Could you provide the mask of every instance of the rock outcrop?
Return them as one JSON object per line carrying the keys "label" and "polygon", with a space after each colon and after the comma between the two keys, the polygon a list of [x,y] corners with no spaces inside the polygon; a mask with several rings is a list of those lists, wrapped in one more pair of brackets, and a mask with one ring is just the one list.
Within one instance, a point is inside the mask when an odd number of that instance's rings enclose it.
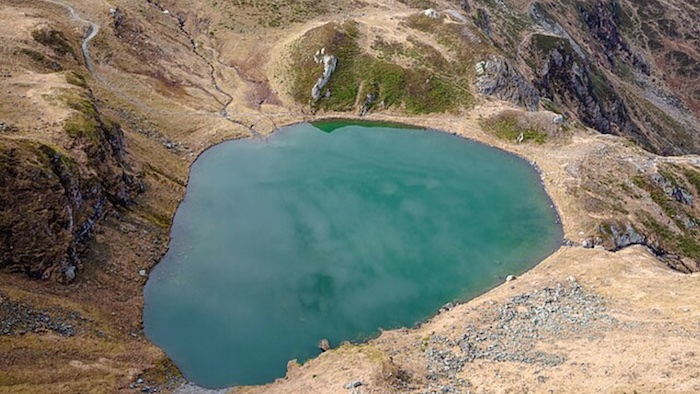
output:
{"label": "rock outcrop", "polygon": [[487,59],[476,64],[475,69],[477,75],[476,84],[479,94],[492,95],[500,99],[505,100],[526,108],[531,111],[536,111],[539,103],[539,95],[534,86],[525,80],[516,67],[504,58],[495,55]]}
{"label": "rock outcrop", "polygon": [[322,94],[322,90],[326,85],[329,81],[331,77],[337,66],[337,58],[333,55],[326,54],[325,48],[321,48],[314,56],[314,60],[316,63],[323,64],[324,68],[323,74],[317,81],[312,88],[311,95],[314,100],[320,99]]}
{"label": "rock outcrop", "polygon": [[[70,282],[75,279],[82,265],[80,257],[92,237],[94,229],[111,208],[131,206],[135,194],[142,191],[143,187],[125,161],[125,145],[123,133],[119,125],[105,122],[94,107],[89,111],[95,116],[73,138],[74,148],[69,151],[46,143],[17,140],[0,140],[0,267],[15,272],[22,272],[33,278],[44,279],[52,278],[60,282]],[[87,157],[87,162],[77,161],[76,156]]]}
{"label": "rock outcrop", "polygon": [[535,33],[532,38],[531,47],[531,57],[536,63],[536,76],[535,85],[541,96],[549,99],[561,107],[574,109],[577,117],[586,125],[606,134],[625,135],[631,137],[644,147],[654,150],[654,146],[647,136],[631,118],[626,104],[603,74],[575,51],[566,38]]}
{"label": "rock outcrop", "polygon": [[613,223],[615,224],[609,224],[601,225],[599,229],[601,236],[601,243],[607,250],[616,251],[632,245],[647,245],[647,238],[629,223],[623,224]]}
{"label": "rock outcrop", "polygon": [[430,8],[425,10],[424,9],[423,13],[425,16],[430,18],[435,19],[439,18],[439,14],[438,13],[435,9]]}

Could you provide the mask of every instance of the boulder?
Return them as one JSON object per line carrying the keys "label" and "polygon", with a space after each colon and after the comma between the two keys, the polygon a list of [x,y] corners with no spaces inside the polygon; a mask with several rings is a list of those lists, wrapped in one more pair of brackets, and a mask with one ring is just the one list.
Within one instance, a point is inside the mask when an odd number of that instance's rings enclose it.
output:
{"label": "boulder", "polygon": [[320,340],[317,346],[320,349],[324,352],[330,350],[331,348],[329,343],[327,339],[323,339],[321,340]]}
{"label": "boulder", "polygon": [[323,74],[317,81],[314,85],[312,89],[311,95],[314,100],[317,100],[321,98],[321,94],[323,87],[327,84],[331,77],[337,66],[337,59],[335,56],[326,54],[325,48],[321,48],[314,56],[314,60],[318,63],[324,65],[324,69]]}
{"label": "boulder", "polygon": [[439,18],[439,14],[438,13],[435,9],[430,8],[425,10],[424,9],[423,14],[426,16],[433,19],[437,19]]}

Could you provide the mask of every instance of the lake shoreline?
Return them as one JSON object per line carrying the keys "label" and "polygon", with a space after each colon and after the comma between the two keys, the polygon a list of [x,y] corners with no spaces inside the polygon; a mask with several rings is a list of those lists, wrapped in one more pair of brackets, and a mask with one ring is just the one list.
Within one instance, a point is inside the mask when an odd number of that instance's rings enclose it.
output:
{"label": "lake shoreline", "polygon": [[[451,222],[460,222],[466,228],[474,227],[474,231],[479,234],[486,230],[487,233],[495,233],[509,232],[512,235],[503,239],[510,239],[514,246],[494,246],[490,248],[482,245],[487,245],[491,242],[502,243],[500,236],[488,242],[474,241],[479,238],[475,235],[466,236],[467,233],[458,237],[454,236],[457,234],[462,234],[464,230],[450,231],[453,235],[444,240],[445,234],[432,234],[430,237],[433,241],[439,240],[439,244],[451,239],[449,242],[458,242],[457,239],[460,239],[459,243],[431,252],[428,255],[419,258],[418,250],[429,248],[434,242],[423,244],[413,244],[412,248],[407,246],[410,242],[401,242],[400,249],[418,249],[410,253],[410,257],[392,257],[392,249],[373,250],[374,252],[362,252],[363,257],[367,253],[374,255],[383,255],[381,272],[387,268],[384,265],[393,261],[409,263],[415,259],[423,264],[432,260],[428,256],[438,253],[442,256],[444,267],[438,271],[431,269],[430,272],[418,276],[427,280],[429,277],[441,277],[450,272],[449,264],[468,259],[470,270],[466,271],[462,268],[454,273],[463,272],[461,275],[465,275],[468,272],[469,280],[451,282],[448,279],[453,275],[442,279],[439,282],[444,284],[440,286],[441,289],[455,288],[451,290],[451,295],[440,296],[440,300],[429,302],[432,306],[422,305],[430,299],[422,297],[419,300],[411,301],[411,316],[417,312],[420,316],[417,321],[414,317],[402,317],[396,323],[370,323],[370,326],[362,325],[362,333],[375,333],[376,327],[400,327],[415,324],[416,321],[421,322],[435,314],[441,305],[457,301],[465,301],[488,290],[509,275],[517,274],[532,267],[541,260],[541,256],[546,256],[554,252],[561,243],[562,231],[558,224],[557,211],[552,206],[551,198],[546,193],[541,184],[538,184],[539,174],[531,167],[531,164],[518,156],[471,140],[462,140],[464,143],[455,143],[459,137],[433,129],[422,130],[421,128],[411,128],[413,132],[406,134],[398,132],[406,128],[399,129],[392,124],[369,124],[355,120],[343,120],[339,127],[357,127],[357,129],[336,136],[331,141],[323,133],[325,130],[318,129],[317,124],[299,124],[295,126],[297,130],[291,133],[291,128],[280,128],[281,134],[274,134],[277,138],[273,140],[241,144],[234,141],[225,144],[219,144],[209,150],[205,161],[203,155],[193,165],[192,178],[197,179],[197,187],[192,189],[192,185],[187,190],[186,198],[182,201],[189,204],[185,210],[181,206],[175,218],[171,234],[173,241],[171,241],[170,251],[152,272],[149,283],[144,294],[146,294],[145,316],[153,316],[153,311],[159,310],[158,315],[169,309],[177,310],[179,304],[188,305],[188,302],[166,302],[176,306],[168,308],[162,305],[165,301],[158,301],[161,297],[152,298],[165,290],[155,290],[164,285],[166,289],[173,285],[167,285],[171,280],[181,283],[176,279],[169,279],[164,283],[166,269],[163,264],[168,263],[168,270],[187,272],[197,266],[196,271],[207,270],[205,265],[193,262],[179,262],[174,265],[178,258],[174,257],[182,254],[180,251],[183,247],[188,251],[184,258],[196,258],[187,256],[199,256],[197,261],[220,261],[216,255],[199,255],[197,243],[192,243],[190,246],[177,244],[179,236],[181,244],[184,242],[182,236],[185,240],[199,239],[195,232],[189,235],[182,233],[183,223],[188,223],[191,219],[186,218],[197,218],[196,222],[210,223],[206,226],[214,226],[215,222],[212,222],[216,216],[208,217],[208,212],[193,213],[199,199],[203,197],[196,197],[202,195],[228,195],[236,204],[222,209],[235,217],[232,212],[242,209],[250,215],[252,212],[258,212],[255,208],[246,208],[245,198],[240,199],[256,188],[252,186],[239,185],[236,190],[241,187],[248,192],[237,197],[237,193],[226,192],[223,185],[225,183],[218,180],[212,185],[216,184],[216,192],[204,193],[203,184],[208,184],[207,178],[214,176],[216,179],[225,174],[214,168],[227,168],[226,172],[230,178],[232,169],[240,169],[236,173],[242,173],[232,179],[240,179],[246,185],[247,179],[255,180],[254,183],[262,181],[262,184],[268,185],[270,181],[265,181],[266,177],[277,179],[278,176],[274,174],[280,171],[270,168],[264,162],[256,164],[260,157],[267,157],[261,149],[265,149],[266,152],[285,152],[288,143],[294,158],[305,157],[302,162],[306,168],[309,158],[321,161],[318,166],[313,167],[319,169],[331,166],[332,169],[326,169],[332,177],[346,178],[342,174],[345,169],[349,169],[351,175],[353,171],[366,172],[360,169],[352,170],[356,166],[366,165],[361,163],[373,163],[375,158],[386,164],[382,164],[380,168],[395,168],[400,171],[391,175],[386,180],[400,185],[407,181],[403,188],[428,175],[430,182],[437,182],[441,187],[430,191],[433,188],[426,186],[428,188],[421,193],[409,192],[415,185],[395,196],[400,199],[395,201],[392,193],[389,201],[392,201],[391,204],[398,204],[407,197],[413,203],[415,198],[418,198],[417,202],[426,197],[424,196],[433,195],[439,198],[431,203],[423,202],[424,205],[421,209],[432,207],[426,212],[434,212],[419,220],[425,228],[438,228]],[[488,175],[481,175],[484,170],[486,173],[497,173],[516,178],[509,182],[496,182],[474,194],[475,196],[490,196],[488,200],[491,205],[492,201],[497,196],[497,206],[494,209],[485,209],[491,213],[488,216],[490,219],[484,222],[477,220],[478,225],[472,224],[473,220],[466,220],[466,218],[477,214],[468,208],[479,201],[479,197],[472,204],[469,190],[474,188],[474,185],[489,185],[490,179],[486,178]],[[400,218],[412,218],[410,214],[407,216],[407,212],[400,211],[398,205],[396,207],[396,214],[394,210],[384,210],[380,215],[378,212],[372,215],[373,220],[380,218],[380,223],[370,224],[364,220],[360,221],[365,231],[377,228],[384,220],[391,224],[390,228],[379,230],[379,234],[421,233],[414,225],[397,221]],[[150,331],[149,337],[171,352],[173,348],[185,348],[197,345],[184,340],[173,341],[173,338],[163,342],[170,335],[163,330],[170,330],[174,333],[180,331],[174,328],[179,326],[178,324],[167,324],[163,318],[150,317],[150,319],[144,319],[147,333]],[[339,196],[333,198],[321,198],[323,205],[334,204],[335,208],[325,207],[320,209],[327,214],[328,212],[341,212],[356,206],[356,201],[353,200],[345,202],[345,199],[338,199]],[[340,340],[335,337],[332,329],[329,333],[324,329],[307,340],[310,343],[316,343],[322,337],[327,337],[336,343],[343,340],[355,338],[355,334],[347,333],[340,335]],[[326,297],[318,300],[321,303],[329,302],[334,305],[348,305],[353,303],[345,302],[353,299],[364,299],[367,295],[336,295],[331,299],[326,300]],[[234,240],[245,238],[257,226],[246,226],[246,230],[242,233],[220,229],[213,232],[218,234],[226,234]],[[391,293],[371,296],[379,306],[391,301],[386,301],[395,297],[389,288],[381,291]],[[522,226],[546,226],[537,237],[533,237],[519,229]],[[411,175],[411,180],[402,181],[401,178],[394,178],[403,172],[405,169],[422,168],[424,165],[426,169],[416,169],[420,175]],[[372,172],[372,177],[363,180],[365,177],[351,179],[351,185],[357,182],[368,182],[376,186],[383,178],[376,178],[378,173]],[[168,290],[168,294],[185,293],[199,294],[196,288],[190,289],[185,284],[178,284],[178,288],[190,290]],[[287,239],[294,240],[290,235],[254,235],[254,239],[271,236],[283,245]],[[351,246],[341,248],[345,252],[336,255],[341,257],[348,253],[360,253],[364,249]],[[272,228],[274,233],[286,227],[285,225],[270,225],[265,218],[266,223],[264,232],[269,233]],[[456,198],[463,206],[460,210],[440,209],[441,204],[449,204],[444,207],[452,207]],[[331,179],[326,180],[322,174],[315,182],[322,182],[322,185],[336,184],[333,190],[339,186]],[[188,361],[190,372],[185,372],[192,377],[190,373],[205,362]],[[525,217],[534,216],[530,222],[522,223],[516,219],[523,212],[528,212]],[[363,191],[365,188],[361,186],[353,186],[348,190],[344,190],[341,195],[355,196],[350,199],[360,198],[351,192],[355,187],[360,187]],[[246,248],[242,245],[236,248],[237,251],[232,254],[249,257],[241,257],[245,260],[252,257],[247,254],[240,254]],[[362,286],[374,287],[370,277],[358,281]],[[285,170],[281,172],[286,173],[296,166],[293,161],[282,165]],[[524,194],[532,197],[527,199],[519,199],[518,196],[523,195],[515,190],[527,190]],[[289,194],[284,192],[273,192],[276,200]],[[255,200],[257,205],[260,201],[267,201],[266,194],[259,195]],[[369,199],[375,204],[384,198],[382,194]],[[305,329],[304,332],[313,332],[312,327],[321,327],[321,324],[313,324]],[[368,340],[374,335],[361,334],[362,340],[359,340],[360,343]],[[344,222],[340,218],[333,219],[332,227]],[[386,283],[400,278],[402,280],[408,280],[402,276],[395,278],[393,276],[386,279]],[[472,243],[477,242],[480,246],[478,252],[468,252],[475,249]],[[400,303],[390,309],[395,312],[392,315],[398,313],[400,309]],[[265,202],[269,209],[278,206],[278,203]],[[334,167],[333,160],[341,159],[342,164]],[[350,229],[352,238],[352,226],[340,225],[346,231]],[[359,255],[347,261],[363,261]],[[219,207],[218,206],[227,202],[216,203],[209,202],[208,205]],[[295,257],[286,252],[283,254],[287,260]],[[233,293],[223,299],[240,298]],[[538,246],[546,239],[546,246],[543,243],[541,247],[547,249],[540,251]],[[427,295],[438,291],[434,290],[424,289]],[[320,247],[320,242],[314,242],[313,250]],[[185,275],[185,277],[195,277],[195,271]],[[480,272],[489,273],[482,281]],[[187,335],[189,336],[194,328],[188,326]],[[178,351],[181,356],[175,358],[182,362],[182,350]],[[273,162],[280,166],[280,158],[276,158]],[[314,194],[326,188],[314,188]],[[350,280],[344,274],[341,283]],[[197,335],[198,337],[211,337],[212,334]],[[323,271],[329,270],[332,265],[324,266]],[[267,261],[276,261],[278,258],[266,258]],[[457,186],[460,191],[449,192]],[[204,316],[194,320],[206,321]],[[212,241],[212,236],[207,237],[207,243]],[[351,217],[356,218],[361,213],[353,214]],[[466,215],[465,220],[458,220],[458,218]],[[501,261],[501,263],[491,264],[491,261]],[[321,153],[327,149],[331,149],[324,155]],[[304,221],[305,225],[317,226]],[[212,302],[220,297],[209,298]],[[348,322],[347,324],[340,324],[339,326],[353,325]],[[464,244],[464,237],[467,237],[468,242]],[[363,320],[369,319],[368,322],[373,320],[368,316]],[[345,155],[349,155],[347,159],[341,159]],[[184,224],[185,228],[195,228]],[[505,268],[514,263],[513,268]],[[163,283],[155,287],[153,283]],[[305,201],[306,198],[299,198],[299,201]],[[316,201],[311,205],[314,206],[320,202]],[[215,308],[222,311],[223,306]],[[476,286],[483,281],[486,284]],[[304,148],[311,151],[304,153]],[[303,261],[306,257],[298,256]],[[243,244],[249,243],[248,241],[241,241]],[[290,316],[289,322],[295,320]],[[161,329],[148,327],[165,327]],[[377,152],[381,152],[380,156],[376,156]],[[240,272],[248,272],[248,268]],[[203,380],[194,376],[195,380]],[[211,234],[211,229],[205,232]],[[271,309],[267,307],[262,308],[264,310]],[[237,341],[222,341],[236,343]],[[323,325],[329,324],[325,320]],[[216,284],[207,284],[208,287]],[[277,284],[271,287],[278,288]],[[409,297],[418,297],[415,294]],[[280,346],[275,346],[276,349],[280,349]],[[382,208],[384,203],[379,203]],[[455,293],[460,288],[459,294]],[[464,262],[458,265],[464,266]],[[337,267],[330,271],[336,271]],[[473,279],[475,282],[469,285]],[[176,242],[173,247],[172,242]],[[494,257],[484,257],[484,256],[494,256]],[[492,276],[497,272],[497,276]],[[336,283],[340,278],[336,278]],[[273,313],[278,316],[278,312]],[[359,324],[358,320],[354,324]],[[245,335],[240,335],[242,339]],[[339,260],[338,263],[345,260]],[[245,374],[251,376],[251,373]]]}

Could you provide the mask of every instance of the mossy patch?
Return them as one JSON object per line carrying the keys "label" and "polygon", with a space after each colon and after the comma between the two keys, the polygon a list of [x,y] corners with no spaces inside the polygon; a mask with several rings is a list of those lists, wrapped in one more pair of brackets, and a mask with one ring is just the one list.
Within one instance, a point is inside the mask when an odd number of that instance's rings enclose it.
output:
{"label": "mossy patch", "polygon": [[[689,208],[671,198],[661,187],[653,181],[641,176],[635,176],[632,180],[635,185],[648,193],[651,199],[676,225],[680,232],[679,234],[654,218],[647,212],[638,212],[641,221],[653,235],[657,237],[662,248],[668,252],[700,260],[700,239],[697,228],[687,228],[683,220],[689,220],[697,223],[697,220]],[[662,167],[660,173],[673,187],[681,187],[681,181],[670,168]],[[693,183],[684,172],[684,177]]]}
{"label": "mossy patch", "polygon": [[342,111],[351,109],[355,101],[359,86],[357,66],[361,63],[363,59],[358,59],[360,52],[357,42],[358,29],[355,22],[347,22],[341,25],[334,23],[330,23],[310,31],[292,46],[292,61],[291,70],[294,74],[292,89],[292,95],[297,102],[304,103],[310,99],[311,89],[323,72],[323,65],[315,62],[314,53],[324,47],[327,53],[337,57],[338,63],[336,70],[325,88],[331,91],[331,96],[321,103],[315,103],[324,108]]}
{"label": "mossy patch", "polygon": [[59,63],[49,58],[42,53],[38,51],[31,49],[25,48],[21,48],[16,51],[17,54],[26,58],[29,60],[29,64],[32,66],[35,71],[43,73],[60,71],[64,69]]}
{"label": "mossy patch", "polygon": [[480,124],[484,130],[491,133],[500,139],[512,142],[533,142],[541,145],[547,141],[547,133],[533,125],[528,124],[523,120],[519,119],[517,113],[508,111],[499,114],[490,118],[482,120]]}
{"label": "mossy patch", "polygon": [[62,32],[52,29],[40,29],[32,32],[32,36],[34,40],[47,47],[51,48],[57,55],[62,56],[69,54],[76,60],[78,58],[75,50]]}
{"label": "mossy patch", "polygon": [[532,37],[532,43],[536,49],[544,53],[548,53],[554,49],[558,49],[562,50],[567,53],[572,53],[573,49],[567,39],[561,37],[543,34],[534,34]]}
{"label": "mossy patch", "polygon": [[682,171],[683,175],[688,181],[695,189],[696,194],[700,194],[700,172],[695,170],[689,169],[683,169]]}
{"label": "mossy patch", "polygon": [[[455,111],[461,107],[470,105],[474,102],[463,68],[447,60],[436,50],[415,45],[409,50],[399,44],[390,44],[381,40],[375,41],[373,48],[381,53],[376,57],[361,50],[357,42],[361,35],[356,22],[350,21],[342,24],[330,23],[311,30],[291,46],[292,58],[289,70],[293,75],[290,93],[298,103],[310,103],[313,108],[337,111],[350,111],[370,93],[375,97],[374,105],[382,108],[401,107],[413,114]],[[312,102],[310,98],[311,89],[323,72],[323,65],[315,63],[313,56],[320,48],[326,48],[326,53],[336,56],[338,60],[336,69],[322,93],[330,92],[329,96]],[[396,56],[414,59],[417,66],[408,68],[399,65],[394,61]]]}
{"label": "mossy patch", "polygon": [[70,118],[65,121],[64,128],[67,134],[74,138],[84,137],[96,143],[99,139],[98,131],[100,126],[100,119],[99,114],[93,100],[84,93],[74,90],[66,90],[59,98],[71,109],[75,111]]}
{"label": "mossy patch", "polygon": [[557,114],[563,115],[564,113],[553,101],[547,98],[541,98],[540,101],[544,109]]}
{"label": "mossy patch", "polygon": [[674,232],[668,227],[659,222],[646,212],[638,213],[642,222],[652,233],[658,237],[659,246],[664,250],[673,254],[677,254],[697,260],[700,260],[700,243],[697,234],[691,233],[678,234]]}
{"label": "mossy patch", "polygon": [[638,187],[648,192],[653,202],[657,204],[662,209],[665,214],[671,218],[675,218],[677,212],[674,203],[663,190],[662,188],[645,179],[644,177],[638,175],[632,178],[633,183]]}
{"label": "mossy patch", "polygon": [[66,82],[72,85],[86,89],[90,88],[85,78],[81,75],[76,72],[72,71],[70,71],[65,74]]}
{"label": "mossy patch", "polygon": [[182,374],[175,364],[169,358],[163,358],[152,367],[145,372],[141,377],[143,379],[147,382],[155,382],[159,384],[167,383],[174,380],[182,379]]}

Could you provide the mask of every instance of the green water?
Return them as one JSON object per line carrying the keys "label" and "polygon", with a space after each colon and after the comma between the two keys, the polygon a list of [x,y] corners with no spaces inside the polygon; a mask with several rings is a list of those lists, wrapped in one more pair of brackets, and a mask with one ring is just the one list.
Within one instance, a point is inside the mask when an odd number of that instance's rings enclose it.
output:
{"label": "green water", "polygon": [[401,129],[384,125],[323,124],[326,132],[305,123],[280,130],[266,141],[241,140],[220,144],[205,152],[192,167],[187,194],[175,216],[169,252],[154,269],[145,289],[145,329],[149,338],[164,349],[190,380],[206,388],[265,383],[285,375],[287,361],[296,357],[300,362],[319,354],[315,343],[326,337],[334,347],[344,340],[358,341],[376,335],[379,328],[410,326],[429,317],[448,301],[471,298],[501,282],[507,274],[520,274],[549,254],[560,244],[562,232],[535,170],[521,159],[480,144],[435,131]]}

